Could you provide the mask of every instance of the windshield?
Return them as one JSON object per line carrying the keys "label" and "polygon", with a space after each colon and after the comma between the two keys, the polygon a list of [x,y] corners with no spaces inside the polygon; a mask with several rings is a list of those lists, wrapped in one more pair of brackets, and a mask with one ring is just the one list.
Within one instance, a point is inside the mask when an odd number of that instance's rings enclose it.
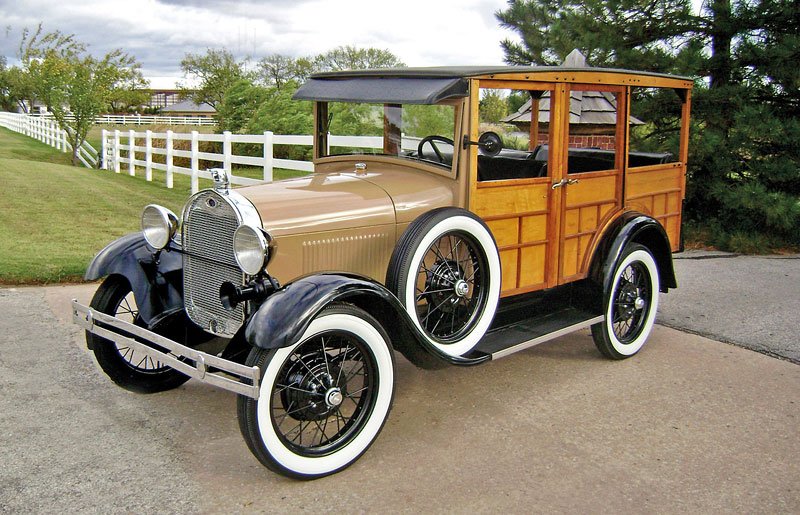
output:
{"label": "windshield", "polygon": [[364,104],[333,102],[328,104],[326,120],[320,120],[319,129],[328,135],[321,134],[320,142],[327,140],[327,145],[321,149],[321,156],[352,155],[387,155],[423,161],[448,167],[452,165],[453,159],[455,131],[455,107],[451,105],[385,104]]}

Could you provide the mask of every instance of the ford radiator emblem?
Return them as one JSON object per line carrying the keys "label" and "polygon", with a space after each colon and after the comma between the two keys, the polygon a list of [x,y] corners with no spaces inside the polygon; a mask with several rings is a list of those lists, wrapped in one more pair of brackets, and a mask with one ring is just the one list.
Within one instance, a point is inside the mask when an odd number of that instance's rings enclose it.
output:
{"label": "ford radiator emblem", "polygon": [[217,205],[217,201],[213,198],[208,198],[206,201],[207,206],[210,208],[215,208]]}

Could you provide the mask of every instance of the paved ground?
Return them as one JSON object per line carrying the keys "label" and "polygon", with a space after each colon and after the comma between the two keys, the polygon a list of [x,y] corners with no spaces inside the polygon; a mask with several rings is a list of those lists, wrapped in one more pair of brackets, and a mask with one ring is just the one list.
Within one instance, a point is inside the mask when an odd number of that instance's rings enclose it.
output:
{"label": "paved ground", "polygon": [[800,326],[800,255],[774,256],[742,256],[717,252],[689,251],[675,256],[674,261],[680,287],[661,297],[659,323],[741,346],[800,363],[800,338],[797,333]]}
{"label": "paved ground", "polygon": [[800,366],[720,342],[658,326],[645,349],[636,358],[616,363],[601,359],[585,331],[480,367],[425,373],[398,359],[398,386],[393,413],[378,441],[358,463],[340,474],[310,483],[292,482],[268,472],[251,456],[237,430],[234,396],[191,381],[175,391],[148,396],[131,394],[116,387],[102,375],[85,348],[81,332],[69,323],[66,301],[72,296],[88,300],[92,286],[0,290],[0,512],[238,512],[351,511],[500,512],[504,511],[743,512],[796,513],[800,510],[800,408]]}

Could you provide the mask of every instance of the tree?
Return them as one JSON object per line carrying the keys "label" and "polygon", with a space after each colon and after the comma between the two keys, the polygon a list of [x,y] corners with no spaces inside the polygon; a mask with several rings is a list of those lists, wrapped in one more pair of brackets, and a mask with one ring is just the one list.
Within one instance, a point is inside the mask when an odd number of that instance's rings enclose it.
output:
{"label": "tree", "polygon": [[67,133],[67,138],[73,149],[72,163],[78,165],[78,151],[95,119],[109,103],[115,90],[124,90],[139,74],[139,65],[135,58],[119,49],[113,50],[100,59],[86,53],[86,46],[76,41],[73,35],[66,35],[58,31],[45,34],[40,25],[36,32],[23,31],[20,47],[21,66],[19,74],[20,80],[31,91],[30,104],[35,98],[43,102],[59,124]]}
{"label": "tree", "polygon": [[135,63],[125,73],[121,75],[117,83],[112,86],[109,97],[109,104],[110,112],[116,113],[123,112],[129,112],[149,102],[150,94],[148,90],[149,82],[143,76],[139,63]]}
{"label": "tree", "polygon": [[[693,94],[693,135],[690,146],[686,217],[710,230],[713,244],[735,249],[747,241],[765,245],[800,244],[800,150],[795,142],[799,131],[800,89],[800,7],[792,0],[708,0],[698,14],[693,13],[690,0],[556,0],[510,0],[507,8],[494,13],[502,25],[517,32],[522,42],[506,40],[501,43],[510,64],[558,64],[573,47],[582,50],[590,64],[682,74],[700,78]],[[666,138],[671,126],[658,98],[646,98],[645,122],[661,117],[653,127],[661,127]]]}
{"label": "tree", "polygon": [[187,53],[181,62],[181,67],[186,78],[196,79],[199,83],[199,87],[195,89],[184,87],[185,95],[190,97],[197,104],[205,103],[214,107],[218,106],[222,101],[227,90],[241,79],[249,77],[245,69],[245,61],[239,61],[226,49],[214,49],[208,48],[205,55]]}
{"label": "tree", "polygon": [[272,54],[258,61],[257,72],[258,81],[268,86],[273,86],[279,89],[290,83],[294,86],[305,81],[310,74],[314,72],[314,57],[305,57],[295,58],[279,54]]}
{"label": "tree", "polygon": [[496,124],[508,114],[508,100],[500,91],[488,89],[483,91],[479,109],[481,118],[480,122]]}
{"label": "tree", "polygon": [[401,60],[388,50],[373,48],[360,48],[349,46],[340,46],[318,56],[315,60],[315,66],[318,71],[332,71],[395,67],[400,67],[405,66]]}
{"label": "tree", "polygon": [[255,85],[250,80],[241,79],[227,90],[223,100],[217,108],[217,124],[220,131],[244,132],[254,114],[269,97],[267,88]]}

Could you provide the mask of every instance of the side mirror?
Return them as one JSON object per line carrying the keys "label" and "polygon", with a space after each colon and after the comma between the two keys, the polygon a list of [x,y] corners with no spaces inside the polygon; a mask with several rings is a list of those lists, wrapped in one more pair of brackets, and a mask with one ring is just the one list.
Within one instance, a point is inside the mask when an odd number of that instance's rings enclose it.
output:
{"label": "side mirror", "polygon": [[492,156],[499,154],[503,147],[501,137],[493,132],[489,131],[482,134],[477,142],[470,141],[466,134],[463,139],[463,148],[466,149],[471,145],[477,145],[479,148],[482,154]]}

